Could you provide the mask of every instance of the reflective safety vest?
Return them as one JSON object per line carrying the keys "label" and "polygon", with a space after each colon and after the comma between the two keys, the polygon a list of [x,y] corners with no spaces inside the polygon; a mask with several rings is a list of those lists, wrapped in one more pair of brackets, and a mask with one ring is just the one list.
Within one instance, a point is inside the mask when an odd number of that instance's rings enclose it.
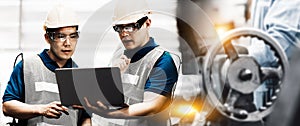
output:
{"label": "reflective safety vest", "polygon": [[[122,74],[123,90],[124,90],[125,102],[126,104],[130,105],[143,102],[144,90],[145,84],[149,76],[152,69],[156,69],[153,67],[156,62],[163,54],[165,50],[162,48],[158,46],[149,52],[142,58],[136,62],[132,63],[130,63],[128,69]],[[93,125],[116,126],[165,126],[168,124],[169,116],[169,112],[167,108],[159,113],[149,116],[141,117],[137,119],[112,119],[104,118],[98,115],[94,114],[93,113],[92,119],[92,123]],[[121,53],[115,55],[119,55],[114,57],[119,57],[123,54]]]}
{"label": "reflective safety vest", "polygon": [[[30,104],[47,104],[54,101],[60,101],[60,100],[57,83],[56,80],[55,73],[49,70],[44,64],[41,59],[38,55],[37,55],[30,57],[23,59],[24,67],[23,69],[24,73],[25,97],[25,103]],[[27,125],[30,126],[47,126],[49,125],[54,126],[58,125],[59,126],[61,125],[66,126],[75,126],[77,125],[78,115],[78,110],[75,110],[71,108],[68,109],[69,115],[67,115],[63,113],[59,119],[50,119],[43,116],[39,116],[29,119]]]}

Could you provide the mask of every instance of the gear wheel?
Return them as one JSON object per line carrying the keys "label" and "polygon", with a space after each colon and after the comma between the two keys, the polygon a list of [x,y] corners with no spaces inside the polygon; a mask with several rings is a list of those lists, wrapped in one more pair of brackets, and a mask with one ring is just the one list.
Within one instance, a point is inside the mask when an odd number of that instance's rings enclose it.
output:
{"label": "gear wheel", "polygon": [[[286,73],[289,67],[288,61],[284,51],[275,39],[271,37],[266,33],[254,28],[240,28],[229,31],[222,40],[222,42],[212,47],[209,52],[205,60],[203,78],[204,76],[204,89],[208,96],[208,99],[213,106],[223,115],[237,121],[258,121],[269,115],[272,110],[275,101],[282,85],[285,83]],[[258,46],[250,46],[253,45],[262,45],[266,51],[262,51],[258,53],[252,53],[260,50]],[[257,91],[262,89],[261,88],[265,89],[261,92],[261,95],[257,95]],[[266,62],[262,62],[263,59]]]}

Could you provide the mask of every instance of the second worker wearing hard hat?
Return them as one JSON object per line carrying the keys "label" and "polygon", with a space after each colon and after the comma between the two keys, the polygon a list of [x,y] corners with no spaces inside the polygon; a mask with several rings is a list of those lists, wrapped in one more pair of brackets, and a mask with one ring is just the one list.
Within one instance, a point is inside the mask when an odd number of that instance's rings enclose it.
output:
{"label": "second worker wearing hard hat", "polygon": [[61,5],[57,5],[49,12],[43,29],[47,32],[44,35],[46,42],[50,45],[50,49],[45,49],[40,54],[25,58],[17,64],[12,73],[3,97],[3,114],[19,119],[18,124],[23,126],[30,125],[30,126],[37,125],[63,125],[67,126],[84,125],[91,125],[90,117],[86,114],[79,114],[81,113],[85,113],[85,111],[66,107],[61,105],[54,71],[57,68],[65,68],[78,67],[71,58],[75,50],[75,49],[79,35],[78,29],[79,25],[76,15],[73,11],[66,7]]}
{"label": "second worker wearing hard hat", "polygon": [[[172,58],[171,53],[167,51],[156,43],[153,37],[150,37],[149,32],[151,22],[150,15],[151,11],[147,10],[147,3],[143,0],[119,0],[116,6],[113,19],[114,20],[114,24],[113,28],[119,36],[122,43],[126,50],[117,50],[112,61],[113,66],[117,66],[121,69],[123,86],[124,90],[125,102],[128,106],[118,110],[107,110],[107,106],[103,105],[101,101],[97,101],[99,106],[94,106],[86,99],[87,107],[95,113],[92,118],[92,124],[94,125],[115,126],[113,125],[122,126],[142,126],[146,125],[153,126],[160,126],[168,124],[169,115],[168,110],[171,100],[172,89],[178,78],[178,74],[175,60]],[[110,118],[132,118],[130,119],[108,119]]]}

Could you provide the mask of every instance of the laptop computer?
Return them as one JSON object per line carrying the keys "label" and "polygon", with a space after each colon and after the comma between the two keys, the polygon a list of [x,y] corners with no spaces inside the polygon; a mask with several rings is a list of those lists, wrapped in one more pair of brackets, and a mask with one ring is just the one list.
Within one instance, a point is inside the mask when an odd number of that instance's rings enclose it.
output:
{"label": "laptop computer", "polygon": [[85,105],[84,96],[88,99],[91,105],[97,106],[96,102],[101,101],[105,105],[109,107],[120,107],[125,106],[124,101],[123,88],[121,79],[120,70],[118,67],[103,67],[101,68],[63,68],[55,70],[56,79],[58,84],[59,93],[62,105],[66,106],[77,105]]}

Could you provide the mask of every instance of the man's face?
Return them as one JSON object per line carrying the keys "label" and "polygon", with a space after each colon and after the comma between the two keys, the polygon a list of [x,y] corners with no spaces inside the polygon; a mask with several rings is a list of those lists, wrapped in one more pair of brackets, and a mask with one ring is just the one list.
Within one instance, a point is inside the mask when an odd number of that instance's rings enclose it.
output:
{"label": "man's face", "polygon": [[124,46],[127,50],[135,49],[135,48],[144,46],[148,41],[149,40],[148,29],[151,23],[151,21],[152,20],[148,19],[147,20],[141,23],[141,27],[139,28],[134,27],[134,23],[124,24],[120,24],[116,26],[118,26],[120,31],[118,33],[121,40]]}
{"label": "man's face", "polygon": [[138,47],[140,47],[144,45],[147,41],[146,42],[144,41],[147,36],[146,37],[146,33],[145,29],[140,28],[142,29],[138,30],[136,30],[133,32],[132,33],[123,31],[120,34],[119,32],[119,36],[124,46],[127,50],[134,49]]}
{"label": "man's face", "polygon": [[64,61],[70,59],[73,54],[74,53],[77,42],[79,35],[76,29],[76,27],[62,27],[64,28],[59,28],[59,29],[52,33],[52,39],[50,39],[49,35],[45,35],[47,36],[46,39],[49,44],[50,44],[50,48],[49,55],[51,59],[57,62],[62,61]]}

